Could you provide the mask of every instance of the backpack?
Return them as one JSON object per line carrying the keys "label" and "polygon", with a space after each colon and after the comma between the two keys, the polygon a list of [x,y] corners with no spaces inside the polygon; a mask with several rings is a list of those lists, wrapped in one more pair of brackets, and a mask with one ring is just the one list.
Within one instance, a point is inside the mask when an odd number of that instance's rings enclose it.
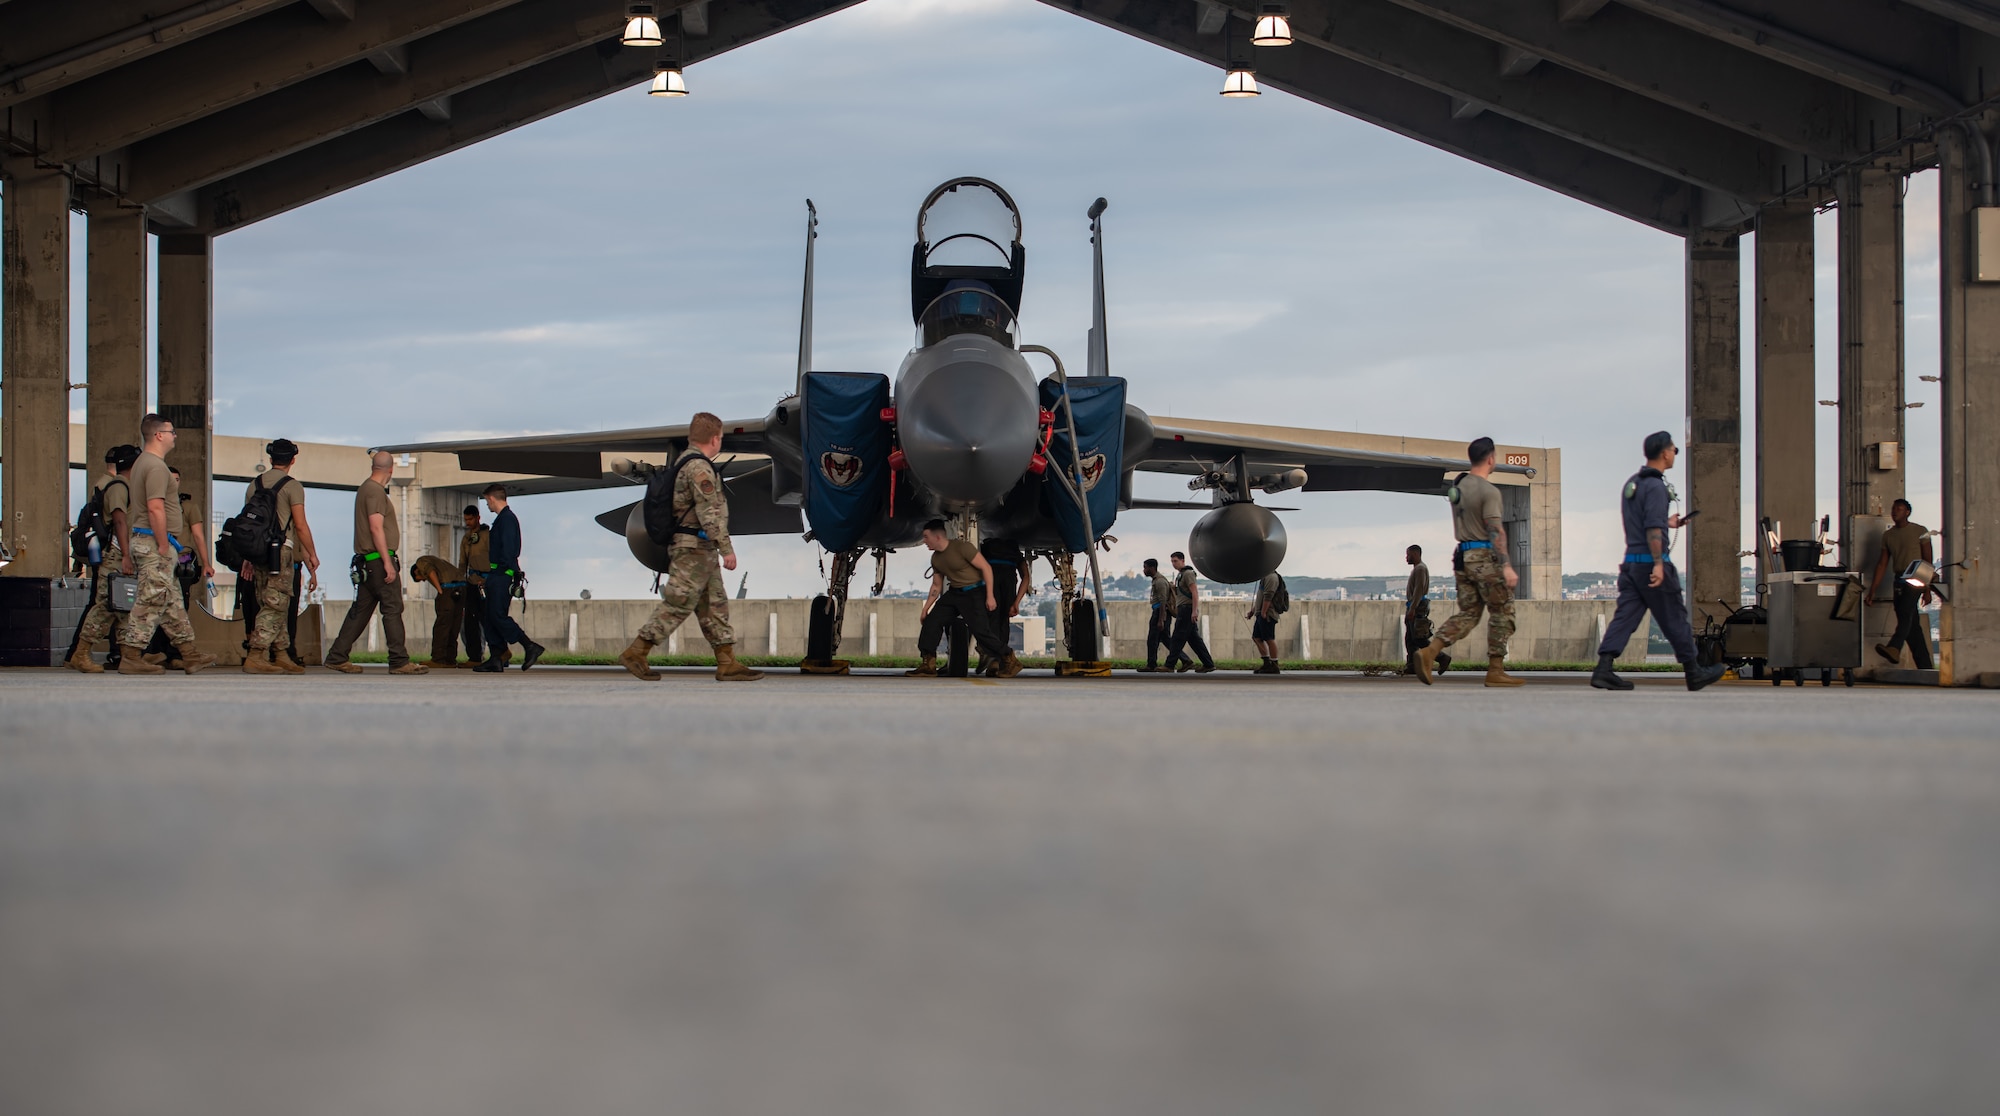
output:
{"label": "backpack", "polygon": [[1288,612],[1291,602],[1288,587],[1281,574],[1278,574],[1278,584],[1271,593],[1270,602],[1273,616]]}
{"label": "backpack", "polygon": [[295,479],[286,474],[273,486],[254,485],[241,511],[225,522],[215,541],[215,557],[226,568],[235,568],[247,562],[259,569],[274,571],[280,568],[287,533],[279,526],[277,493]]}
{"label": "backpack", "polygon": [[[70,537],[73,562],[79,567],[100,565],[103,556],[115,542],[115,533],[103,510],[103,496],[109,484],[93,491],[92,496],[80,510]],[[90,544],[93,539],[97,542],[97,559],[92,561]],[[115,478],[111,483],[126,485],[122,478]]]}
{"label": "backpack", "polygon": [[701,529],[680,522],[673,511],[673,499],[677,476],[683,466],[697,459],[705,463],[713,470],[713,463],[701,454],[681,456],[670,468],[653,470],[648,478],[646,493],[643,500],[643,522],[648,535],[655,544],[668,547],[676,534],[701,535]]}

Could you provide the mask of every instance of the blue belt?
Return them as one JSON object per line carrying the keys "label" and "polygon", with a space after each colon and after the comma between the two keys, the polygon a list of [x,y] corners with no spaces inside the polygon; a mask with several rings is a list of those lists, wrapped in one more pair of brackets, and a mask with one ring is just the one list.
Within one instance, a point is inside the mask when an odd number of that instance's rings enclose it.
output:
{"label": "blue belt", "polygon": [[985,584],[982,580],[969,586],[961,587],[954,586],[951,588],[955,591],[968,592],[984,588]]}
{"label": "blue belt", "polygon": [[[130,534],[137,535],[145,535],[149,537],[154,537],[154,532],[149,528],[135,528],[130,531]],[[169,533],[168,540],[171,546],[177,551],[183,549],[176,537]]]}
{"label": "blue belt", "polygon": [[1480,549],[1491,549],[1493,544],[1489,541],[1463,541],[1458,544],[1458,549],[1462,551]]}
{"label": "blue belt", "polygon": [[467,583],[463,581],[450,581],[442,583],[442,587],[447,589],[454,588],[463,588]]}
{"label": "blue belt", "polygon": [[[1654,560],[1653,556],[1649,553],[1629,553],[1625,556],[1624,561],[1630,563],[1652,564]],[[1671,557],[1663,555],[1660,561],[1665,564],[1671,564]]]}

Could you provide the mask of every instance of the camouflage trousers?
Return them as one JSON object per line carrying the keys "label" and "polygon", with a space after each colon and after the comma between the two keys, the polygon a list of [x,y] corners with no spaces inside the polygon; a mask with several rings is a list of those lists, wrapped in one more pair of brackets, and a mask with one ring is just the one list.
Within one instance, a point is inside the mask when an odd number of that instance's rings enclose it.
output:
{"label": "camouflage trousers", "polygon": [[662,593],[663,605],[638,633],[639,638],[656,645],[664,643],[691,612],[695,614],[704,636],[711,646],[732,645],[735,639],[728,618],[728,597],[723,581],[718,552],[704,547],[683,547],[672,551]]}
{"label": "camouflage trousers", "polygon": [[174,559],[162,554],[154,537],[135,533],[131,537],[132,556],[137,573],[137,596],[121,635],[122,645],[142,647],[150,642],[155,631],[161,629],[175,646],[194,643],[195,638],[174,573]]}
{"label": "camouflage trousers", "polygon": [[1488,656],[1505,657],[1515,628],[1512,593],[1505,584],[1504,567],[1498,555],[1488,547],[1464,552],[1463,563],[1464,569],[1456,572],[1458,610],[1436,634],[1447,647],[1464,638],[1478,623],[1483,611],[1488,613]]}
{"label": "camouflage trousers", "polygon": [[249,644],[250,650],[263,651],[276,646],[289,647],[289,622],[292,608],[291,595],[297,567],[289,560],[289,550],[279,571],[257,570],[254,581],[258,609],[255,615]]}
{"label": "camouflage trousers", "polygon": [[123,618],[109,607],[110,582],[113,576],[120,573],[124,553],[114,544],[106,551],[93,579],[93,599],[79,627],[76,646],[87,651],[110,634],[114,646],[120,644],[116,634],[124,627]]}

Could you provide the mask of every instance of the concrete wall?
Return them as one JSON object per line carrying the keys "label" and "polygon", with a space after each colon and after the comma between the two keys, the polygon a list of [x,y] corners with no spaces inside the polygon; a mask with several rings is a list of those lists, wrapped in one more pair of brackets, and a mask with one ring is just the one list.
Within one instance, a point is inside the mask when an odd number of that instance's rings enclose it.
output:
{"label": "concrete wall", "polygon": [[[1400,661],[1403,657],[1399,601],[1300,601],[1279,620],[1278,639],[1284,657],[1314,661]],[[556,652],[570,650],[571,616],[575,617],[575,651],[586,654],[612,654],[623,649],[658,606],[649,600],[530,600],[513,612],[527,633]],[[1594,658],[1597,643],[1614,607],[1610,601],[1516,601],[1517,630],[1509,657],[1516,661],[1588,661]],[[803,656],[809,600],[735,600],[729,603],[740,655]],[[869,654],[869,625],[874,620],[876,655],[915,656],[922,601],[900,598],[851,601],[845,620],[841,655],[857,658]],[[1207,610],[1211,651],[1220,659],[1255,659],[1245,601],[1212,602]],[[1148,607],[1143,601],[1109,602],[1108,651],[1112,658],[1144,658]],[[427,658],[433,613],[430,600],[411,600],[404,616],[413,655]],[[698,655],[708,649],[692,616],[676,634],[673,651]],[[1461,658],[1483,658],[1486,628],[1484,620],[1454,651]],[[350,602],[329,601],[324,604],[328,639],[338,630]],[[1439,625],[1452,613],[1453,601],[1433,601],[1433,621]],[[1644,639],[1635,639],[1628,653],[1634,661],[1644,659]],[[771,641],[771,617],[777,617],[777,643]]]}

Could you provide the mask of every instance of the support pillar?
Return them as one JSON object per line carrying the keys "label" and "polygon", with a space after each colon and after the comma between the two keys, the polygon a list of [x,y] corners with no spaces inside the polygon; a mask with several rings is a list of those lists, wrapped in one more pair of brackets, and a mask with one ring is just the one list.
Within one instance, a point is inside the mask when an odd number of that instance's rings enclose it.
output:
{"label": "support pillar", "polygon": [[1972,165],[1963,137],[1955,130],[1940,131],[1940,247],[1942,536],[1935,542],[1938,564],[1964,561],[1968,568],[1944,571],[1951,598],[1940,610],[1940,668],[1942,685],[1972,685],[2000,674],[2000,523],[2000,375],[2000,283],[1974,282],[1972,215],[1979,202],[1976,185],[1993,171]]}
{"label": "support pillar", "polygon": [[149,245],[144,212],[106,204],[106,209],[93,208],[89,216],[87,255],[87,406],[86,471],[91,477],[100,473],[105,451],[115,444],[140,444],[139,424],[146,410],[146,376],[148,352],[148,302]]}
{"label": "support pillar", "polygon": [[30,159],[0,163],[5,192],[0,195],[0,334],[0,455],[0,536],[17,559],[0,574],[39,577],[61,576],[67,566],[69,321],[69,180],[62,172],[38,169]]}
{"label": "support pillar", "polygon": [[[1687,529],[1686,574],[1691,614],[1697,625],[1706,616],[1733,610],[1741,596],[1739,567],[1741,502],[1740,392],[1741,366],[1740,250],[1738,235],[1728,230],[1696,230],[1687,238],[1687,390],[1688,436],[1683,456],[1685,496],[1683,509],[1702,513]],[[1635,443],[1646,431],[1632,433]]]}
{"label": "support pillar", "polygon": [[212,398],[213,372],[212,239],[201,235],[163,235],[159,242],[157,411],[177,428],[177,444],[170,462],[182,472],[182,490],[191,494],[202,516],[212,510]]}
{"label": "support pillar", "polygon": [[1852,569],[1858,557],[1850,553],[1847,538],[1853,515],[1887,515],[1890,503],[1904,495],[1904,337],[1902,176],[1896,172],[1870,169],[1850,172],[1843,177],[1838,202],[1839,254],[1839,521],[1835,526],[1842,564]]}
{"label": "support pillar", "polygon": [[[1815,474],[1815,288],[1814,209],[1809,203],[1798,202],[1765,208],[1758,216],[1754,249],[1757,305],[1757,348],[1755,360],[1756,425],[1755,503],[1757,520],[1771,519],[1780,524],[1785,538],[1810,538],[1816,509]],[[1764,546],[1756,545],[1760,578],[1769,571]]]}

